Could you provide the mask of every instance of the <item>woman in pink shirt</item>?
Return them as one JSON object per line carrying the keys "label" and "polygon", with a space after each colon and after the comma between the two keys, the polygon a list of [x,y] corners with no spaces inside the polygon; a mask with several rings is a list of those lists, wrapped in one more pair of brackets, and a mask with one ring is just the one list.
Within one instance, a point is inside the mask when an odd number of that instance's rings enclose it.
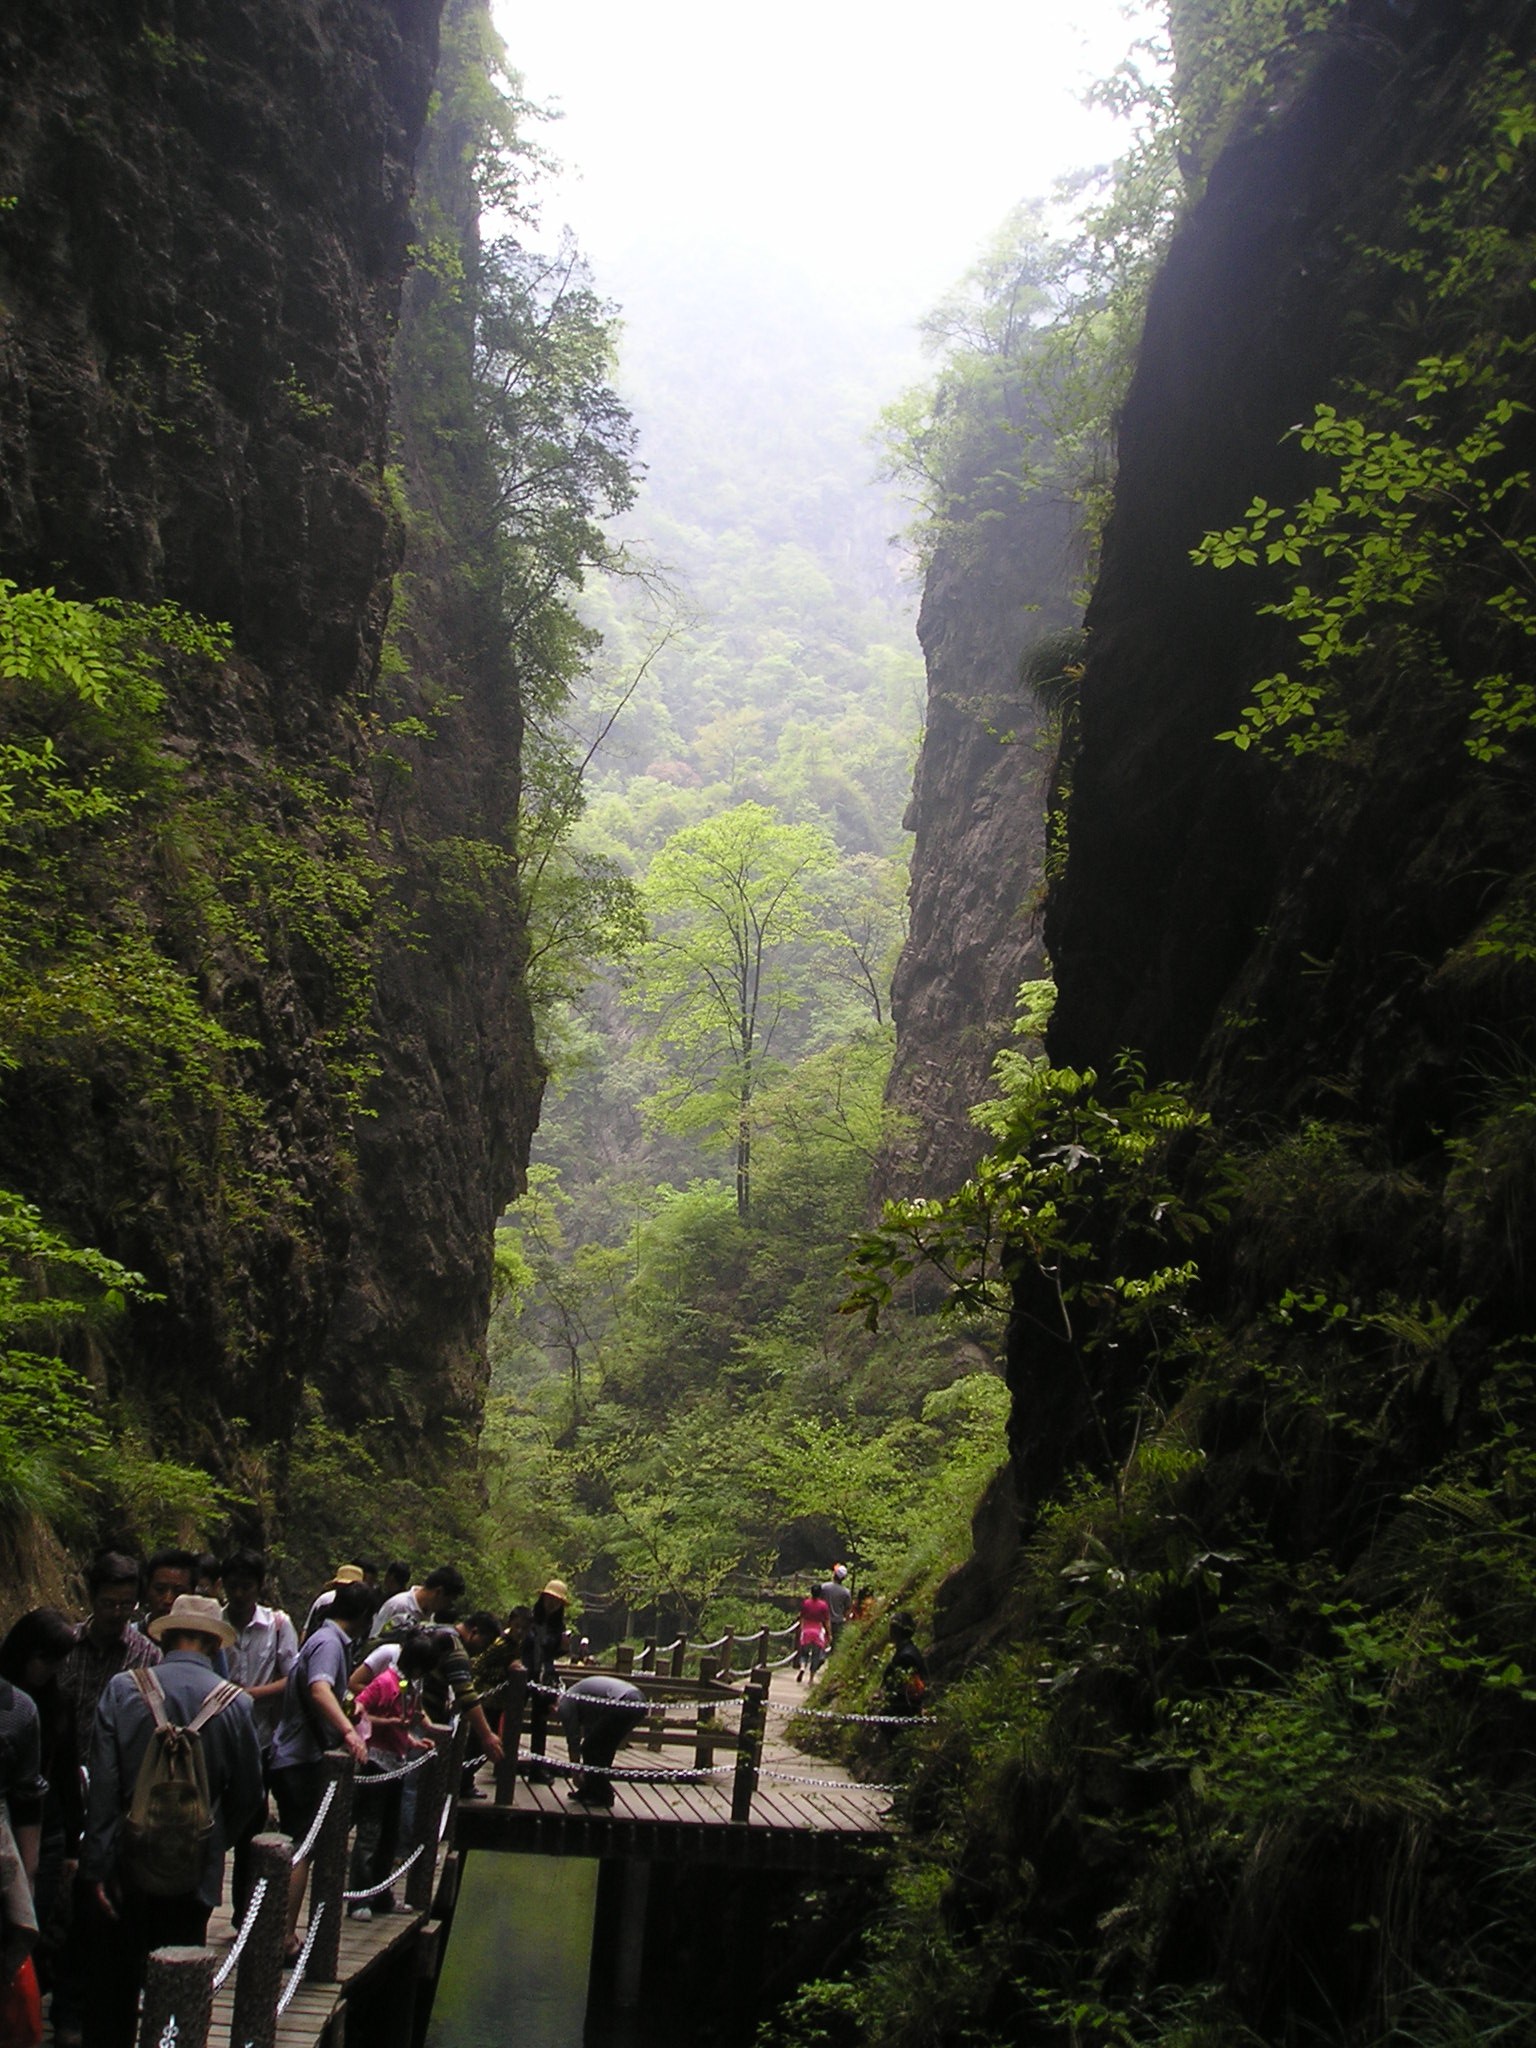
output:
{"label": "woman in pink shirt", "polygon": [[[395,1867],[404,1779],[376,1782],[382,1774],[396,1771],[415,1755],[432,1748],[431,1740],[412,1731],[421,1720],[421,1678],[436,1662],[439,1651],[435,1632],[423,1629],[402,1637],[397,1661],[381,1669],[352,1699],[356,1723],[368,1746],[368,1762],[359,1776],[355,1795],[357,1824],[347,1888],[362,1892],[382,1884]],[[392,1890],[349,1905],[349,1916],[363,1920],[395,1910]]]}
{"label": "woman in pink shirt", "polygon": [[804,1683],[808,1661],[811,1680],[814,1680],[827,1653],[830,1641],[830,1608],[813,1584],[800,1608],[798,1645],[795,1655],[796,1683]]}

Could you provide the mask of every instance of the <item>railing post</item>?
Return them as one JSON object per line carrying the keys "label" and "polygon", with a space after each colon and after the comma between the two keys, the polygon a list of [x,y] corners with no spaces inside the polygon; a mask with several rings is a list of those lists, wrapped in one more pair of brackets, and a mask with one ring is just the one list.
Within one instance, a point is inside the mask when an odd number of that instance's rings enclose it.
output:
{"label": "railing post", "polygon": [[756,1651],[753,1660],[754,1668],[767,1666],[769,1659],[770,1629],[765,1625],[758,1634]]}
{"label": "railing post", "polygon": [[728,1682],[732,1675],[735,1640],[734,1631],[727,1629],[721,1649],[719,1668],[720,1676]]}
{"label": "railing post", "polygon": [[241,2048],[274,2048],[277,2028],[276,2001],[282,1985],[284,1936],[293,1844],[285,1835],[263,1833],[251,1842],[249,1867],[253,1887],[265,1878],[267,1887],[236,1969],[230,2037]]}
{"label": "railing post", "polygon": [[527,1703],[528,1673],[524,1670],[516,1670],[508,1674],[500,1731],[504,1752],[502,1760],[495,1766],[495,1796],[498,1804],[513,1803],[516,1788],[518,1755]]}
{"label": "railing post", "polygon": [[627,1676],[632,1673],[635,1661],[635,1654],[632,1644],[622,1643],[616,1647],[615,1670],[619,1675]]}
{"label": "railing post", "polygon": [[656,1664],[657,1648],[657,1637],[651,1636],[646,1638],[636,1667],[642,1672],[654,1673]]}
{"label": "railing post", "polygon": [[449,1821],[444,1841],[451,1849],[455,1838],[460,1796],[463,1784],[465,1762],[472,1733],[472,1728],[468,1713],[460,1710],[449,1743],[449,1769],[445,1792],[448,1805]]}
{"label": "railing post", "polygon": [[[696,1722],[696,1740],[693,1769],[700,1770],[711,1769],[714,1759],[713,1736],[717,1708],[708,1700],[700,1702]],[[713,1656],[703,1656],[700,1660],[699,1679],[701,1684],[709,1684],[715,1679],[718,1667]]]}
{"label": "railing post", "polygon": [[424,1912],[430,1909],[434,1889],[439,1831],[444,1800],[450,1789],[450,1737],[446,1729],[433,1732],[434,1755],[423,1767],[416,1803],[412,1850],[420,1846],[422,1851],[406,1875],[406,1901],[411,1908]]}
{"label": "railing post", "polygon": [[213,1983],[218,1957],[206,1947],[174,1946],[157,1949],[149,1956],[139,2037],[140,2048],[165,2048],[168,2042],[179,2048],[205,2048],[211,2021],[214,1994]]}
{"label": "railing post", "polygon": [[309,1920],[313,1924],[323,1905],[324,1911],[305,1971],[306,1981],[336,1981],[338,1974],[341,1924],[345,1915],[342,1893],[345,1888],[355,1768],[351,1756],[344,1750],[328,1752],[323,1760],[328,1781],[335,1783],[336,1791],[311,1860]]}
{"label": "railing post", "polygon": [[670,1670],[670,1676],[674,1679],[681,1679],[684,1675],[684,1668],[688,1646],[687,1635],[680,1635],[673,1646]]}
{"label": "railing post", "polygon": [[740,1726],[740,1739],[732,1790],[731,1822],[746,1824],[750,1818],[752,1801],[757,1782],[765,1720],[765,1710],[768,1693],[767,1672],[759,1670],[744,1692]]}

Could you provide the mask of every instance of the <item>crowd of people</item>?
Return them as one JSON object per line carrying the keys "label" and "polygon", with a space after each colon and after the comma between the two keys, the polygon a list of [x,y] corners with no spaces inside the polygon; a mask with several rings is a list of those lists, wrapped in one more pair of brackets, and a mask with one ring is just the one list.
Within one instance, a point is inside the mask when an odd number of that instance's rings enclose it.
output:
{"label": "crowd of people", "polygon": [[[361,1772],[392,1778],[359,1804],[348,1889],[374,1894],[348,1910],[364,1918],[395,1907],[388,1879],[409,1824],[416,1779],[394,1775],[456,1711],[469,1717],[477,1751],[497,1761],[503,1749],[480,1694],[518,1665],[547,1679],[566,1644],[567,1586],[555,1579],[503,1621],[487,1609],[464,1609],[465,1578],[448,1564],[416,1577],[406,1563],[341,1563],[299,1623],[267,1598],[267,1559],[245,1548],[223,1558],[170,1546],[144,1559],[106,1549],[85,1572],[87,1614],[77,1620],[50,1606],[24,1613],[0,1642],[0,1930],[37,1991],[0,2014],[4,2048],[24,2036],[44,1994],[58,2048],[132,2048],[143,1970],[154,1947],[203,1942],[229,1853],[236,1914],[250,1896],[250,1844],[271,1820],[302,1844],[323,1799],[326,1752],[344,1747]],[[210,1820],[189,1851],[157,1822],[145,1765],[160,1725],[173,1749],[195,1725]],[[309,1863],[295,1863],[288,1902],[286,1953],[297,1956]]]}
{"label": "crowd of people", "polygon": [[[466,1715],[477,1755],[500,1761],[502,1738],[484,1703],[516,1669],[528,1674],[529,1777],[551,1777],[544,1760],[552,1694],[572,1762],[580,1766],[569,1796],[591,1806],[611,1805],[613,1754],[647,1709],[638,1688],[602,1673],[561,1686],[556,1661],[583,1660],[587,1645],[570,1627],[570,1588],[555,1578],[504,1618],[465,1603],[465,1578],[450,1564],[415,1577],[407,1563],[340,1563],[299,1624],[267,1598],[267,1559],[249,1547],[220,1558],[171,1546],[145,1559],[102,1550],[85,1573],[88,1612],[78,1621],[49,1606],[22,1615],[0,1643],[0,1932],[31,1957],[36,1979],[25,2011],[0,2012],[0,2048],[22,2048],[45,1993],[57,2048],[133,2048],[139,1992],[154,1947],[201,1944],[231,1856],[231,1895],[237,1919],[251,1896],[251,1845],[275,1812],[281,1832],[303,1845],[321,1809],[329,1753],[344,1748],[361,1772],[384,1780],[358,1801],[348,1889],[364,1895],[348,1911],[363,1919],[395,1910],[392,1886],[419,1779],[403,1767],[433,1744],[428,1729]],[[860,1609],[842,1564],[801,1603],[796,1678],[814,1677]],[[895,1615],[885,1694],[900,1712],[919,1711],[926,1672],[907,1615]],[[191,1728],[207,1791],[155,1804]],[[299,1956],[308,1858],[293,1864],[287,1903],[285,1954]],[[467,1772],[460,1796],[484,1797]]]}

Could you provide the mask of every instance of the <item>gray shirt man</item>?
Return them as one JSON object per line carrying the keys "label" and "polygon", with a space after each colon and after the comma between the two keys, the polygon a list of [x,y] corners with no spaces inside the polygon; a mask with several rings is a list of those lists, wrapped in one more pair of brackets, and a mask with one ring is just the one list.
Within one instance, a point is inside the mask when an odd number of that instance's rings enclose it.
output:
{"label": "gray shirt man", "polygon": [[[130,1671],[110,1679],[98,1702],[89,1755],[90,1788],[79,1874],[89,1883],[106,1883],[115,1875],[121,1831],[154,1723]],[[200,1737],[216,1825],[195,1893],[209,1907],[219,1903],[224,1847],[241,1833],[256,1812],[263,1797],[261,1756],[249,1699],[241,1695],[204,1727]],[[179,1648],[166,1654],[156,1668],[169,1720],[180,1727],[188,1724],[219,1681],[207,1656]]]}

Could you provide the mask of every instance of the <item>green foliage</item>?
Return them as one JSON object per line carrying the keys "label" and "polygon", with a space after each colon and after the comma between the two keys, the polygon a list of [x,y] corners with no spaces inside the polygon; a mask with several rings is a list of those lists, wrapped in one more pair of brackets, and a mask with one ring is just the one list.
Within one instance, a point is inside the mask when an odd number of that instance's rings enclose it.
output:
{"label": "green foliage", "polygon": [[1531,474],[1523,455],[1526,372],[1536,340],[1528,301],[1533,231],[1518,198],[1536,135],[1536,100],[1529,72],[1505,52],[1490,64],[1452,170],[1439,163],[1418,173],[1405,198],[1400,239],[1360,255],[1407,299],[1394,324],[1421,337],[1410,367],[1380,382],[1356,381],[1294,431],[1323,479],[1291,507],[1255,498],[1238,524],[1206,535],[1191,556],[1196,563],[1298,571],[1284,595],[1259,607],[1295,627],[1301,667],[1262,678],[1229,741],[1292,755],[1343,750],[1366,714],[1358,680],[1385,665],[1464,709],[1464,745],[1476,761],[1496,762],[1536,723],[1536,699],[1526,675],[1536,623],[1536,542],[1527,513]]}
{"label": "green foliage", "polygon": [[637,961],[642,1005],[658,1015],[657,1044],[676,1058],[672,1072],[653,1101],[654,1113],[677,1127],[726,1132],[735,1149],[738,1215],[750,1212],[755,1103],[781,1021],[805,1001],[814,948],[834,943],[820,919],[813,883],[836,864],[829,836],[814,826],[782,824],[762,805],[747,802],[677,834],[656,854],[642,892],[653,935]]}

